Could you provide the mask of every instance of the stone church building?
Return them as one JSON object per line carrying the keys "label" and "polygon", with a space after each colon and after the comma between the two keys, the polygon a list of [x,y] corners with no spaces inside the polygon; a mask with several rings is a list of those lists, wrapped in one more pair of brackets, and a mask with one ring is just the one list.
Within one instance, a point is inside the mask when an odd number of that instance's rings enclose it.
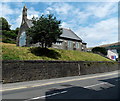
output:
{"label": "stone church building", "polygon": [[[52,48],[55,48],[69,50],[73,50],[86,51],[86,44],[88,43],[83,42],[83,40],[79,37],[70,29],[62,28],[62,33],[56,43],[55,42],[52,46]],[[26,29],[27,29],[33,26],[32,21],[33,20],[28,19],[27,16],[27,10],[26,6],[23,7],[22,16],[22,20],[19,32],[17,38],[17,46],[26,46],[28,47],[33,46],[38,47],[39,44],[30,44],[28,41],[28,36],[26,34]]]}

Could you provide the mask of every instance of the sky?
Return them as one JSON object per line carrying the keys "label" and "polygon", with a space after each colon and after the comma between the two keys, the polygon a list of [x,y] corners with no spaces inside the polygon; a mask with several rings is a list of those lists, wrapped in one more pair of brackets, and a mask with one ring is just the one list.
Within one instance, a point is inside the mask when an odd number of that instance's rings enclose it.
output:
{"label": "sky", "polygon": [[16,29],[16,27],[20,27],[21,22],[22,18],[22,9],[25,4],[28,9],[28,19],[30,19],[34,16],[36,17],[40,17],[43,13],[44,15],[49,14],[54,14],[54,16],[58,19],[56,20],[61,20],[61,27],[68,28],[69,28],[75,32],[83,41],[87,43],[87,47],[93,47],[105,44],[108,44],[113,43],[118,41],[118,2],[92,2],[89,0],[86,1],[88,2],[81,2],[75,1],[63,2],[42,2],[44,1],[38,2],[23,2],[23,0],[19,0],[19,2],[12,2],[9,0],[4,0],[2,1],[4,2],[0,3],[0,7],[2,7],[2,9],[0,9],[0,16],[1,16],[7,19],[7,20],[11,26],[11,29]]}

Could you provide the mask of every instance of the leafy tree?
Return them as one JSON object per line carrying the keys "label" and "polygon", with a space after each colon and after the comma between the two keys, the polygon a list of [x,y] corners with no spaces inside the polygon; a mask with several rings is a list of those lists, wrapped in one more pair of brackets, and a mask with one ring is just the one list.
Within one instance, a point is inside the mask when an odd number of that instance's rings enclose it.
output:
{"label": "leafy tree", "polygon": [[9,31],[10,29],[10,25],[9,25],[7,20],[5,18],[1,17],[0,18],[0,30],[5,30]]}
{"label": "leafy tree", "polygon": [[62,34],[62,30],[63,29],[59,28],[61,22],[55,19],[57,18],[50,14],[46,16],[43,15],[39,18],[34,18],[34,16],[32,20],[33,22],[33,26],[27,30],[27,37],[28,35],[30,40],[31,38],[31,41],[30,42],[35,44],[36,43],[40,43],[41,47],[44,48],[49,47],[53,44],[51,43],[55,43],[56,42],[58,37]]}
{"label": "leafy tree", "polygon": [[16,43],[16,39],[17,35],[15,32],[15,30],[11,30],[9,31],[3,30],[2,33],[2,42],[9,43]]}
{"label": "leafy tree", "polygon": [[91,52],[96,53],[104,55],[107,55],[107,50],[103,47],[96,47],[91,50],[93,51]]}
{"label": "leafy tree", "polygon": [[18,26],[15,30],[16,35],[18,35],[18,33],[20,29]]}
{"label": "leafy tree", "polygon": [[5,18],[1,17],[0,18],[0,33],[2,33],[2,42],[9,43],[16,43],[16,39],[19,29],[19,28],[14,29],[16,30],[12,30],[11,31],[10,26],[8,22]]}

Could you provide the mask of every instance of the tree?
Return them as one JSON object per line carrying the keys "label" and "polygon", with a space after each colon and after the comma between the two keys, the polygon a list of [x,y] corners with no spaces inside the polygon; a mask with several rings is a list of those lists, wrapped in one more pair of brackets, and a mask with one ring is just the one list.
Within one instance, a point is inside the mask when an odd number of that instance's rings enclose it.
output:
{"label": "tree", "polygon": [[2,42],[9,43],[16,43],[16,39],[17,35],[15,32],[15,30],[11,30],[9,31],[3,30],[2,33]]}
{"label": "tree", "polygon": [[0,30],[5,30],[9,31],[10,29],[10,25],[9,25],[7,20],[5,18],[1,17],[0,18]]}
{"label": "tree", "polygon": [[15,30],[16,35],[18,35],[18,33],[20,29],[18,26]]}
{"label": "tree", "polygon": [[107,55],[107,50],[103,47],[96,47],[91,50],[93,51],[91,52],[96,53],[104,55]]}
{"label": "tree", "polygon": [[14,29],[16,30],[12,30],[11,31],[10,26],[8,22],[5,18],[1,17],[0,18],[0,30],[2,34],[2,42],[9,43],[16,43],[16,39],[18,32],[19,28]]}
{"label": "tree", "polygon": [[33,21],[33,26],[27,30],[27,36],[29,36],[30,42],[35,44],[36,43],[40,43],[40,46],[43,48],[49,47],[53,44],[51,43],[55,43],[56,42],[58,37],[62,34],[62,30],[63,29],[59,28],[61,22],[57,20],[56,21],[56,17],[52,17],[54,16],[50,14],[46,16],[43,15],[39,18],[34,18],[33,16],[32,23]]}

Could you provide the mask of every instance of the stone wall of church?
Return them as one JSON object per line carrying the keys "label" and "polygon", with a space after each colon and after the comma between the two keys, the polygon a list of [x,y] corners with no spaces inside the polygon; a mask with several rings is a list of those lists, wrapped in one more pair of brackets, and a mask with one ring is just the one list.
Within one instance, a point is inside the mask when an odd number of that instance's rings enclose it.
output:
{"label": "stone wall of church", "polygon": [[[27,24],[25,23],[22,25],[21,25],[17,38],[16,42],[17,41],[16,45],[19,46],[19,42],[20,34],[21,36],[22,32],[25,32],[28,28]],[[29,46],[29,44],[27,40],[26,39],[27,44],[26,42],[26,46]]]}
{"label": "stone wall of church", "polygon": [[[84,49],[82,50],[82,44],[81,42],[74,41],[62,39],[63,42],[59,43],[58,41],[57,43],[52,45],[52,48],[62,49],[67,50],[76,50],[80,51],[85,51],[85,46],[84,48],[83,46]],[[78,48],[77,45],[76,44],[78,44]],[[71,46],[70,47],[70,45],[71,45]]]}

